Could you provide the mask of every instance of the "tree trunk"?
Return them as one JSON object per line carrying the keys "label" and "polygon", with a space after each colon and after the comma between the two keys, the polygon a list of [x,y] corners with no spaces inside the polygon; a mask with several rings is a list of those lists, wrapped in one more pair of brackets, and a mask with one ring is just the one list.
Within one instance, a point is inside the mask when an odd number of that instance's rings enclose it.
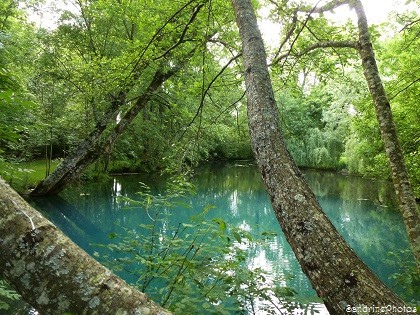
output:
{"label": "tree trunk", "polygon": [[420,264],[420,214],[406,168],[403,154],[394,122],[390,104],[380,77],[370,37],[367,20],[362,4],[360,0],[349,1],[350,7],[355,9],[358,18],[359,40],[358,50],[361,58],[365,77],[373,100],[377,118],[380,128],[381,135],[385,148],[391,170],[394,187],[399,203],[399,207],[402,214],[414,255],[418,264]]}
{"label": "tree trunk", "polygon": [[[316,43],[308,47],[303,51],[294,55],[297,57],[304,55],[313,50],[328,47],[334,47],[341,48],[345,47],[357,49],[361,58],[363,70],[374,105],[376,114],[380,129],[381,135],[392,174],[393,182],[398,201],[400,211],[402,215],[414,256],[419,266],[420,264],[420,212],[417,206],[414,194],[405,164],[404,157],[399,140],[388,98],[381,80],[370,38],[367,20],[362,4],[360,0],[334,0],[319,8],[312,9],[311,12],[323,13],[334,9],[344,4],[348,4],[350,8],[355,9],[358,19],[359,38],[357,42],[351,41],[326,41]],[[274,62],[278,62],[279,59],[287,57],[289,53],[277,57]]]}
{"label": "tree trunk", "polygon": [[[287,150],[279,126],[279,118],[266,61],[264,46],[250,0],[232,0],[234,10],[242,41],[248,113],[251,141],[254,154],[272,203],[275,214],[303,270],[310,280],[319,297],[323,299],[330,314],[345,314],[353,311],[352,307],[364,306],[371,307],[383,307],[384,314],[395,314],[398,307],[404,309],[404,303],[371,272],[346,243],[323,212],[320,206]],[[407,310],[401,312],[408,314]]]}
{"label": "tree trunk", "polygon": [[28,204],[0,178],[0,247],[1,251],[0,260],[0,276],[9,282],[22,297],[26,301],[43,314],[141,314],[170,314],[142,293],[129,286],[122,280],[92,258],[69,239],[50,222]]}
{"label": "tree trunk", "polygon": [[[177,20],[176,16],[191,4],[194,6],[190,18],[184,27],[176,43],[172,45],[162,54],[153,58],[156,63],[152,66],[158,67],[151,82],[142,94],[138,97],[136,101],[111,130],[108,130],[109,125],[114,122],[119,110],[110,113],[108,117],[100,123],[84,142],[80,144],[75,153],[70,156],[63,161],[53,174],[37,185],[37,186],[31,193],[32,196],[36,196],[52,194],[56,194],[63,190],[65,186],[78,177],[90,164],[98,159],[103,152],[109,152],[117,139],[126,129],[134,119],[142,108],[144,108],[151,98],[153,93],[169,78],[179,71],[184,64],[188,61],[207,38],[203,38],[203,42],[187,39],[190,27],[196,19],[204,4],[196,4],[191,0],[174,15],[157,31],[145,49],[162,34],[159,33],[170,23]],[[118,98],[114,101],[121,103],[125,100],[129,87],[133,87],[134,83],[139,80],[141,64],[140,60],[137,60],[131,72],[133,79],[131,83],[120,92]],[[195,42],[193,48],[186,48],[185,54],[174,56],[173,51],[188,42],[190,43]],[[166,72],[162,69],[168,69]],[[148,62],[145,63],[149,66]]]}
{"label": "tree trunk", "polygon": [[68,156],[58,167],[54,172],[43,181],[39,183],[35,189],[29,194],[32,196],[37,196],[53,194],[57,194],[63,190],[66,186],[80,176],[87,167],[101,156],[103,152],[109,152],[117,139],[126,129],[138,114],[140,110],[144,108],[149,101],[155,91],[160,87],[162,83],[174,74],[179,69],[176,67],[166,73],[156,72],[153,79],[147,88],[137,100],[133,106],[122,116],[120,120],[109,132],[105,132],[110,124],[114,123],[118,112],[118,108],[108,114],[101,123],[96,126],[94,130],[85,141],[80,144],[74,153]]}

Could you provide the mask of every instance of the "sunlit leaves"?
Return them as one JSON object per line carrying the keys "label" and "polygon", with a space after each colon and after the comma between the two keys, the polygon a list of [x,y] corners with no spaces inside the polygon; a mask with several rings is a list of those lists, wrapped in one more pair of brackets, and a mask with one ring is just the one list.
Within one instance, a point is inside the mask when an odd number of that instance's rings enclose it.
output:
{"label": "sunlit leaves", "polygon": [[[281,116],[281,124],[288,148],[297,163],[301,166],[321,168],[339,169],[342,165],[340,158],[344,150],[344,144],[347,138],[350,125],[350,118],[349,107],[351,103],[343,94],[347,95],[349,91],[342,91],[347,88],[337,83],[335,84],[319,85],[312,88],[307,95],[298,97],[292,97],[289,93],[278,94],[279,112]],[[352,97],[355,99],[354,95],[349,94],[348,97]]]}

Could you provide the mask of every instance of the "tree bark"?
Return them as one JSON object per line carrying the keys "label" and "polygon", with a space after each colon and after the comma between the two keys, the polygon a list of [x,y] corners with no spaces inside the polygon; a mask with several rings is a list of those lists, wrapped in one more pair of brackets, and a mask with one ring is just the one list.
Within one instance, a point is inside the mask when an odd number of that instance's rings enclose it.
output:
{"label": "tree bark", "polygon": [[[190,18],[183,28],[181,33],[175,44],[171,46],[160,55],[154,58],[155,61],[161,60],[161,63],[153,66],[159,67],[150,83],[143,93],[138,97],[136,102],[129,109],[120,119],[112,129],[107,127],[115,122],[116,117],[119,113],[118,109],[112,110],[117,106],[112,106],[111,110],[102,122],[98,124],[94,130],[85,141],[80,144],[74,153],[64,160],[54,172],[38,185],[30,194],[32,196],[37,196],[53,194],[57,194],[63,190],[66,186],[80,176],[80,175],[88,166],[99,158],[102,154],[111,152],[113,146],[118,137],[123,133],[138,114],[140,110],[144,108],[151,98],[154,92],[169,78],[179,71],[203,43],[196,43],[194,47],[186,50],[184,54],[174,57],[173,51],[191,40],[186,38],[188,31],[193,23],[196,19],[200,10],[205,6],[202,4],[195,4],[194,1],[190,1],[179,10],[157,31],[148,45],[152,43],[164,28],[171,20],[176,21],[176,16],[191,4],[194,4]],[[126,95],[130,87],[139,79],[140,73],[139,67],[141,58],[134,65],[132,72],[134,75],[133,80],[128,87],[119,93],[118,97],[113,101],[120,105],[124,105]],[[204,37],[204,42],[208,39]],[[170,69],[166,71],[163,69]]]}
{"label": "tree bark", "polygon": [[384,307],[383,314],[396,314],[395,309],[387,309],[387,306],[404,308],[404,303],[371,272],[346,243],[323,212],[320,206],[287,150],[279,126],[278,112],[267,66],[265,49],[250,0],[231,0],[242,41],[250,136],[254,154],[272,203],[275,214],[303,270],[310,280],[319,297],[322,298],[330,314],[346,314],[353,307],[363,306],[372,307]]}
{"label": "tree bark", "polygon": [[389,101],[387,96],[380,76],[370,38],[367,20],[362,4],[360,0],[353,0],[349,2],[350,7],[355,9],[358,19],[359,38],[358,51],[362,61],[363,70],[374,105],[377,118],[380,128],[381,136],[384,143],[386,153],[392,173],[392,177],[395,191],[399,202],[399,206],[417,264],[420,266],[420,212],[417,206],[414,194],[405,164],[404,158],[394,121]]}
{"label": "tree bark", "polygon": [[[380,129],[381,137],[384,143],[385,151],[391,171],[394,188],[397,196],[400,211],[402,215],[408,236],[416,262],[420,267],[420,211],[417,205],[406,167],[403,152],[399,140],[390,105],[388,96],[387,96],[380,76],[370,38],[367,20],[362,4],[360,0],[334,0],[322,7],[310,11],[319,13],[329,11],[342,5],[347,4],[356,11],[358,22],[359,37],[357,42],[353,41],[332,41],[318,42],[308,47],[302,51],[293,55],[296,57],[300,57],[316,49],[331,47],[334,48],[353,48],[357,50],[361,58],[363,70],[374,105],[375,110]],[[291,54],[287,53],[276,57],[272,64],[276,63],[281,59],[286,58]],[[306,9],[302,12],[308,12]]]}
{"label": "tree bark", "polygon": [[141,314],[171,314],[152,301],[144,294],[129,286],[122,280],[92,258],[69,239],[51,223],[29,205],[12,189],[0,177],[0,247],[1,251],[0,260],[0,276],[9,282],[22,297],[26,301],[43,314]]}
{"label": "tree bark", "polygon": [[109,152],[117,139],[126,129],[140,111],[144,108],[151,98],[153,94],[162,84],[166,80],[174,74],[180,68],[177,67],[165,73],[158,71],[155,73],[154,77],[147,88],[137,100],[133,106],[122,116],[120,120],[109,132],[105,132],[110,124],[114,123],[116,117],[118,113],[118,109],[109,113],[101,123],[96,126],[94,131],[90,134],[88,138],[80,144],[73,154],[69,155],[58,167],[53,173],[44,180],[38,184],[36,188],[29,194],[32,196],[38,196],[56,194],[60,192],[70,183],[80,176],[90,164],[97,160],[104,152]]}

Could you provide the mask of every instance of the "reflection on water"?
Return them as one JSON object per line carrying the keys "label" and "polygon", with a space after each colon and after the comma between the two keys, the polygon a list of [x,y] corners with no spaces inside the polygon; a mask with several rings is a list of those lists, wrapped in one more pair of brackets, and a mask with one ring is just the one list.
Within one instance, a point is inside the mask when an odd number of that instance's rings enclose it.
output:
{"label": "reflection on water", "polygon": [[[246,162],[223,165],[210,165],[197,170],[193,181],[197,188],[197,193],[186,200],[194,210],[183,208],[173,209],[172,223],[187,222],[194,212],[198,213],[208,204],[216,206],[209,214],[209,218],[218,217],[234,225],[258,234],[267,231],[275,231],[278,235],[267,248],[256,247],[252,249],[249,267],[261,267],[275,275],[282,276],[283,284],[296,290],[303,301],[317,301],[316,296],[308,280],[301,270],[291,249],[280,230],[258,172],[253,164]],[[319,200],[324,210],[343,236],[370,268],[386,283],[398,292],[402,289],[397,287],[388,277],[399,270],[387,263],[387,252],[409,248],[402,220],[393,203],[392,187],[387,182],[376,182],[354,177],[348,177],[334,173],[305,170],[305,177]],[[108,183],[99,183],[74,187],[65,191],[61,197],[51,197],[47,199],[37,199],[36,207],[77,243],[91,254],[99,249],[89,244],[108,242],[108,234],[116,230],[115,224],[133,228],[140,223],[149,223],[150,219],[145,211],[127,210],[125,202],[119,196],[135,197],[140,188],[139,181],[149,183],[157,192],[163,189],[162,184],[159,180],[134,175],[113,177]]]}

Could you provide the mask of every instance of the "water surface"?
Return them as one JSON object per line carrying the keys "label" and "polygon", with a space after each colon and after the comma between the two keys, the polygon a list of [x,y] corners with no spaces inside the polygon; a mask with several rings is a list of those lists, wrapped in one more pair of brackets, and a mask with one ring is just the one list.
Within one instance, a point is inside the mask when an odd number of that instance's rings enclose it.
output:
{"label": "water surface", "polygon": [[[191,216],[210,204],[216,207],[209,212],[209,218],[221,218],[227,222],[257,234],[267,231],[275,231],[278,235],[271,242],[269,247],[254,250],[248,263],[249,267],[261,267],[275,275],[283,275],[287,286],[294,288],[305,301],[317,301],[315,293],[306,277],[301,270],[276,220],[259,174],[254,164],[247,162],[207,165],[196,170],[193,182],[197,188],[196,194],[186,199],[192,209],[181,207],[169,210],[174,214],[171,218],[172,223],[188,222]],[[402,219],[396,209],[391,185],[387,182],[374,181],[328,172],[304,170],[305,177],[315,193],[325,212],[349,244],[370,268],[389,286],[399,293],[403,290],[389,277],[398,271],[398,267],[390,261],[389,252],[396,252],[409,248]],[[134,197],[141,188],[139,181],[149,183],[156,192],[162,191],[163,183],[159,178],[147,177],[139,175],[114,176],[108,182],[76,185],[68,189],[59,196],[36,200],[36,207],[74,241],[92,255],[98,251],[98,247],[91,244],[109,242],[109,234],[118,230],[118,225],[133,229],[140,223],[151,223],[148,214],[140,209],[129,210],[125,209],[126,203],[118,197],[123,196]]]}

